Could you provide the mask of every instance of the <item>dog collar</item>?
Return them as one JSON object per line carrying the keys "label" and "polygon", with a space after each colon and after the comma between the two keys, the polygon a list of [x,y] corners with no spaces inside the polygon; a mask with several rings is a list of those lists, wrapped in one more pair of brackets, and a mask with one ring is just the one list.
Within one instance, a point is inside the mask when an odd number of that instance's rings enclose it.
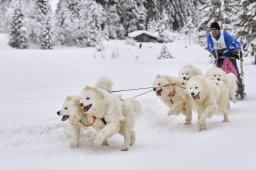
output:
{"label": "dog collar", "polygon": [[80,120],[80,123],[85,126],[88,127],[94,124],[96,120],[96,118],[97,117],[93,116],[93,122],[92,123],[87,125],[82,122],[82,120]]}

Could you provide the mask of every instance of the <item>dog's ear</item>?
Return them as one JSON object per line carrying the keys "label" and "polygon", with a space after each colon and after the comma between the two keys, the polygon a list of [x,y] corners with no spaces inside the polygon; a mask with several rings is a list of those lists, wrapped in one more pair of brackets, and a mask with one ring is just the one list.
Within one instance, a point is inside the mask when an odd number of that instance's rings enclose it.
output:
{"label": "dog's ear", "polygon": [[86,88],[85,86],[83,90],[87,90],[91,88],[91,87],[87,85]]}
{"label": "dog's ear", "polygon": [[66,99],[67,100],[71,100],[73,98],[71,96],[67,96]]}

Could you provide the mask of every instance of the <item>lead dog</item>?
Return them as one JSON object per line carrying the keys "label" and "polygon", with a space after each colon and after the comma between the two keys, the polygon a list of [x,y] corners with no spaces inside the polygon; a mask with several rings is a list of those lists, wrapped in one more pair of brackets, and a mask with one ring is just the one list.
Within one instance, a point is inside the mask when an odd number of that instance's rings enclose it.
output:
{"label": "lead dog", "polygon": [[186,88],[188,93],[191,97],[198,113],[198,129],[199,131],[206,130],[206,120],[207,116],[209,118],[214,114],[219,111],[223,112],[224,117],[223,122],[228,122],[228,94],[222,92],[225,91],[225,86],[219,82],[219,84],[214,81],[207,78],[203,76],[195,76],[190,79],[187,83]]}
{"label": "lead dog", "polygon": [[[100,119],[87,114],[83,112],[82,108],[80,106],[80,96],[67,96],[64,101],[62,107],[62,109],[56,113],[60,116],[62,116],[62,119],[60,120],[64,121],[69,120],[69,122],[71,130],[71,138],[70,147],[73,148],[78,148],[79,146],[80,129],[83,128],[92,127],[96,129],[97,132],[105,126],[105,123],[103,119]],[[104,144],[107,145],[107,141],[105,141]]]}

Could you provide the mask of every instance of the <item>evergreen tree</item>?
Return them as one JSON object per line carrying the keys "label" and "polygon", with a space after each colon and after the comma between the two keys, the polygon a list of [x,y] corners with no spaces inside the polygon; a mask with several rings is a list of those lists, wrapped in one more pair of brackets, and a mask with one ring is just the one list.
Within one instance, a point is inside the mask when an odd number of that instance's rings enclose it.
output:
{"label": "evergreen tree", "polygon": [[159,57],[156,59],[169,59],[169,58],[173,59],[174,58],[170,53],[166,45],[163,45],[161,49],[161,51]]}
{"label": "evergreen tree", "polygon": [[241,7],[239,11],[238,16],[234,25],[234,33],[238,39],[241,43],[244,51],[244,56],[254,56],[256,62],[256,53],[255,55],[256,47],[256,2],[247,0],[240,0],[240,2],[239,4]]}
{"label": "evergreen tree", "polygon": [[44,34],[42,32],[44,28],[43,28],[44,23],[46,23],[46,21],[45,19],[50,17],[52,14],[51,8],[50,7],[49,0],[36,0],[33,4],[32,9],[28,15],[28,17],[29,37],[32,42],[36,44],[41,45],[42,42],[40,41],[44,38],[40,37]]}
{"label": "evergreen tree", "polygon": [[24,25],[24,16],[21,9],[21,4],[20,4],[18,5],[17,5],[16,9],[15,9],[11,25],[11,29],[9,42],[8,44],[12,47],[20,49],[24,49],[29,47],[29,43],[27,34],[26,29]]}
{"label": "evergreen tree", "polygon": [[120,15],[122,23],[126,31],[126,35],[127,34],[130,32],[138,30],[144,30],[146,27],[146,21],[147,13],[143,3],[144,0],[143,1],[139,0],[128,0],[130,1],[124,0],[120,0],[119,7],[120,5],[120,11],[121,15]]}
{"label": "evergreen tree", "polygon": [[66,0],[60,0],[57,5],[56,14],[55,12],[56,24],[56,29],[57,39],[62,45],[66,44],[67,45],[74,45],[73,39],[71,35],[72,35],[77,27],[77,23],[73,23],[76,21],[78,21],[72,17]]}
{"label": "evergreen tree", "polygon": [[7,15],[10,5],[11,1],[9,0],[0,0],[0,22],[1,20],[0,25],[0,32],[7,32],[7,27],[9,24],[9,19]]}
{"label": "evergreen tree", "polygon": [[51,20],[49,18],[48,19],[44,19],[45,21],[44,25],[43,26],[43,32],[41,38],[41,49],[52,49],[54,45],[54,35],[52,29],[51,22],[50,24]]}
{"label": "evergreen tree", "polygon": [[117,4],[115,4],[111,6],[109,5],[107,6],[106,4],[105,8],[105,12],[104,16],[106,17],[106,20],[104,24],[105,25],[107,26],[109,34],[109,38],[113,39],[120,38],[124,37],[124,34],[118,34],[119,30],[124,30],[123,25],[121,23],[120,17],[117,11]]}

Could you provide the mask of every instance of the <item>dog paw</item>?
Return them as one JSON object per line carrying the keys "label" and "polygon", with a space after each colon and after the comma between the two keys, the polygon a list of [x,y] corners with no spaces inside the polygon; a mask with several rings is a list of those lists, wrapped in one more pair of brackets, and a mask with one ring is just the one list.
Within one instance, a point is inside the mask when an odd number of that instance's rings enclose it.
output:
{"label": "dog paw", "polygon": [[191,121],[187,121],[187,119],[184,124],[187,125],[191,125]]}
{"label": "dog paw", "polygon": [[179,115],[181,113],[179,111],[169,110],[170,111],[166,114],[169,116],[174,115]]}
{"label": "dog paw", "polygon": [[122,147],[121,151],[129,151],[129,148],[127,147]]}
{"label": "dog paw", "polygon": [[70,146],[71,149],[75,149],[79,148],[79,143],[71,143]]}
{"label": "dog paw", "polygon": [[198,125],[198,129],[199,131],[206,130],[206,123],[205,122],[201,120],[201,122],[199,119]]}
{"label": "dog paw", "polygon": [[225,122],[229,122],[229,119],[228,118],[224,118],[222,122],[225,123]]}
{"label": "dog paw", "polygon": [[95,140],[94,143],[96,145],[100,145],[104,142],[105,138],[103,136],[99,135],[98,135]]}
{"label": "dog paw", "polygon": [[104,140],[102,144],[102,146],[109,146],[108,141],[106,140]]}
{"label": "dog paw", "polygon": [[236,99],[232,99],[232,102],[235,103],[236,103]]}

